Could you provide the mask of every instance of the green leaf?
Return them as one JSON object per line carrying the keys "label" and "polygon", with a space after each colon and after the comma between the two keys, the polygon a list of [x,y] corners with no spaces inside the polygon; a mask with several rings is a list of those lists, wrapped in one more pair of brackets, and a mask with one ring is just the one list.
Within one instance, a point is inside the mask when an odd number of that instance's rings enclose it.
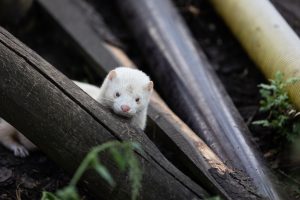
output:
{"label": "green leaf", "polygon": [[106,167],[101,164],[99,163],[101,162],[95,162],[95,165],[93,166],[97,173],[106,181],[113,187],[115,186],[115,183],[111,175],[107,169]]}
{"label": "green leaf", "polygon": [[139,163],[136,157],[134,156],[133,151],[132,151],[131,155],[128,156],[129,174],[129,178],[132,184],[131,183],[132,193],[132,200],[138,199],[137,198],[139,193],[140,187],[141,189],[142,172],[141,167],[140,169]]}
{"label": "green leaf", "polygon": [[65,200],[80,200],[80,198],[75,187],[71,186],[68,186],[62,189],[57,191],[57,195],[60,199]]}
{"label": "green leaf", "polygon": [[60,199],[54,194],[50,192],[44,191],[42,192],[42,196],[41,200],[62,200]]}
{"label": "green leaf", "polygon": [[296,82],[300,81],[300,77],[291,77],[293,78],[288,78],[290,79],[286,80],[286,84],[289,84],[287,85],[298,83]]}
{"label": "green leaf", "polygon": [[278,71],[275,73],[275,81],[282,82],[284,74],[282,72]]}
{"label": "green leaf", "polygon": [[266,127],[268,127],[270,124],[268,120],[260,120],[252,122],[252,124],[256,125],[260,125]]}
{"label": "green leaf", "polygon": [[276,90],[277,89],[275,85],[274,85],[260,84],[259,87],[265,90]]}
{"label": "green leaf", "polygon": [[132,148],[141,152],[143,151],[143,150],[140,144],[136,142],[132,142],[131,144]]}
{"label": "green leaf", "polygon": [[115,148],[111,148],[110,151],[110,152],[112,155],[117,164],[121,171],[124,171],[126,169],[127,163],[127,162],[124,156],[119,150]]}

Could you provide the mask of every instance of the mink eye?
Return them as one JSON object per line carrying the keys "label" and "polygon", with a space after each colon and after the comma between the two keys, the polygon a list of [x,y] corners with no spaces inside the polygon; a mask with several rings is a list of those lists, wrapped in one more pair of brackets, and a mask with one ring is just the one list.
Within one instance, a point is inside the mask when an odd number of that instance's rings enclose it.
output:
{"label": "mink eye", "polygon": [[115,95],[116,97],[120,97],[120,93],[118,92],[116,92]]}
{"label": "mink eye", "polygon": [[140,98],[136,98],[135,101],[138,103],[140,100]]}

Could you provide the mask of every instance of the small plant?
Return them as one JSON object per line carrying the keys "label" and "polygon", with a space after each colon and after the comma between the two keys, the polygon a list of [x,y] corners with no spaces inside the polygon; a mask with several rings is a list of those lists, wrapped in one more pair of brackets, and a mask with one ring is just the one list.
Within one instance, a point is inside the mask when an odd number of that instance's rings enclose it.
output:
{"label": "small plant", "polygon": [[260,125],[266,127],[270,127],[278,133],[277,138],[283,139],[282,138],[286,139],[291,142],[295,141],[295,137],[299,135],[300,131],[300,121],[296,118],[299,114],[291,103],[287,91],[287,86],[294,84],[300,80],[300,78],[290,78],[284,81],[284,75],[280,72],[276,72],[274,80],[269,80],[269,84],[260,84],[259,86],[262,99],[260,102],[260,111],[268,113],[268,115],[266,119],[252,122],[253,124]]}
{"label": "small plant", "polygon": [[118,168],[122,171],[129,170],[129,179],[132,184],[132,200],[136,200],[140,190],[141,186],[142,172],[137,159],[134,154],[134,150],[138,150],[141,151],[140,145],[136,143],[132,142],[125,142],[121,143],[117,141],[111,141],[103,144],[92,149],[83,160],[75,173],[68,186],[64,187],[63,189],[59,190],[54,194],[54,193],[44,191],[42,195],[42,200],[80,200],[76,187],[78,182],[84,173],[88,169],[94,169],[106,182],[112,186],[117,185],[106,167],[102,165],[99,159],[99,154],[105,151],[111,152],[112,157],[117,164]]}

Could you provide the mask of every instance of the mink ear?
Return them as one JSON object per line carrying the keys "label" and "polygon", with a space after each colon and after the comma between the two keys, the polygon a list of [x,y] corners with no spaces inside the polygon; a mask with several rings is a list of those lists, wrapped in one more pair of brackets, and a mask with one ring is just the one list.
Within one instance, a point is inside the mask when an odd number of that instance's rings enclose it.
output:
{"label": "mink ear", "polygon": [[108,77],[109,80],[113,80],[117,75],[117,74],[115,70],[113,70],[109,72]]}
{"label": "mink ear", "polygon": [[150,92],[153,90],[154,83],[152,82],[154,81],[150,81],[146,86],[145,89]]}

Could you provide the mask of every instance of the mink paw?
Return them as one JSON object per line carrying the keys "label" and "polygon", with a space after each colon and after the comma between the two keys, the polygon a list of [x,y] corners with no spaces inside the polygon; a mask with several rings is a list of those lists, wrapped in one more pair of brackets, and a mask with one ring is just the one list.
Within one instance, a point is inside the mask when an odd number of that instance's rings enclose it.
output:
{"label": "mink paw", "polygon": [[12,149],[14,153],[15,156],[25,158],[23,157],[27,157],[29,154],[28,150],[23,146],[19,145],[15,145],[17,146],[12,147]]}

